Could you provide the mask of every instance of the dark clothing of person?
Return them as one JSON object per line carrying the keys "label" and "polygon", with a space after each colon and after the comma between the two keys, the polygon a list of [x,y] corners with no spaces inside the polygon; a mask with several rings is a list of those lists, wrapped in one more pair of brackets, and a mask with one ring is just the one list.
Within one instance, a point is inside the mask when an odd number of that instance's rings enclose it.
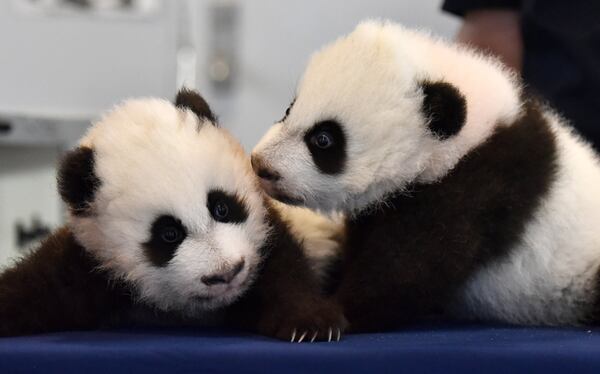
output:
{"label": "dark clothing of person", "polygon": [[597,151],[600,151],[600,0],[445,0],[442,7],[445,11],[461,16],[472,10],[500,8],[518,10],[521,16],[522,37],[524,46],[522,76],[528,87],[534,92],[542,96],[586,138],[592,142]]}

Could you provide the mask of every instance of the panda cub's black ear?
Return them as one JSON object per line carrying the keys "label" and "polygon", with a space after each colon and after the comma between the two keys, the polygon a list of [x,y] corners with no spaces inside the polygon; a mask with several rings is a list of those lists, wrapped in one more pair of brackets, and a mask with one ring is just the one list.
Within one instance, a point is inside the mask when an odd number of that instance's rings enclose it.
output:
{"label": "panda cub's black ear", "polygon": [[459,132],[465,123],[467,111],[466,102],[465,98],[457,88],[450,83],[442,82],[423,82],[421,85],[424,97],[422,109],[422,112],[429,121],[428,126],[430,131],[438,137],[443,140],[455,135]]}
{"label": "panda cub's black ear", "polygon": [[58,189],[61,196],[64,201],[69,207],[73,214],[80,215],[84,215],[88,213],[96,191],[101,183],[94,171],[94,154],[93,150],[87,147],[80,147],[68,152],[61,161],[58,170]]}
{"label": "panda cub's black ear", "polygon": [[175,100],[175,105],[180,108],[185,109],[185,108],[189,109],[197,115],[199,119],[206,119],[210,121],[215,125],[217,124],[217,119],[207,103],[201,95],[197,92],[193,90],[188,89],[184,87],[178,93]]}

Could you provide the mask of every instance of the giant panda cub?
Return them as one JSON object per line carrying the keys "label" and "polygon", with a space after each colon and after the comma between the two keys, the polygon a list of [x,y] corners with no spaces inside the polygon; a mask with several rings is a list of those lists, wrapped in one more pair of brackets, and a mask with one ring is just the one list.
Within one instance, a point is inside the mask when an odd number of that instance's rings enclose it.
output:
{"label": "giant panda cub", "polygon": [[317,233],[303,235],[300,229],[291,230],[289,212],[284,220],[262,193],[241,145],[225,130],[217,126],[215,117],[202,97],[193,91],[182,90],[174,104],[158,99],[130,100],[114,109],[93,126],[77,148],[66,154],[59,167],[59,191],[69,210],[68,224],[54,233],[37,249],[0,274],[0,335],[7,336],[71,329],[91,329],[127,323],[188,324],[223,323],[283,339],[302,341],[338,339],[346,321],[339,308],[321,296],[320,285],[309,267],[309,258],[323,258],[323,252],[307,258],[298,238],[314,242],[321,252],[332,249],[332,241],[326,235],[336,232],[320,221],[314,224],[325,235],[319,238]]}
{"label": "giant panda cub", "polygon": [[342,210],[348,215],[345,260],[336,296],[344,309],[352,331],[380,330],[420,317],[444,313],[450,316],[522,324],[567,325],[597,323],[600,319],[599,269],[600,261],[600,168],[597,156],[560,116],[525,92],[518,78],[494,59],[392,23],[370,21],[313,55],[284,118],[272,127],[253,151],[252,163],[267,193],[280,200],[326,211]]}

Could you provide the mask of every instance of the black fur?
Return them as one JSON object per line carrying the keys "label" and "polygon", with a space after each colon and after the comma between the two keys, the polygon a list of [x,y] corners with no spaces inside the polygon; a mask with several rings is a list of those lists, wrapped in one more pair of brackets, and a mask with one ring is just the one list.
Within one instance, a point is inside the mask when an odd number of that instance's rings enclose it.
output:
{"label": "black fur", "polygon": [[265,257],[260,274],[254,286],[242,299],[228,310],[228,322],[235,326],[257,330],[264,335],[273,336],[286,340],[291,339],[294,329],[298,332],[297,338],[306,330],[309,340],[316,331],[318,340],[328,339],[328,328],[344,330],[347,324],[340,307],[332,301],[322,297],[321,286],[310,269],[310,265],[300,245],[290,234],[290,230],[274,209],[268,205],[271,228],[270,236],[262,250]]}
{"label": "black fur", "polygon": [[594,290],[595,290],[594,301],[591,309],[585,317],[583,323],[588,323],[597,325],[600,324],[600,269],[596,271],[595,281],[595,285]]}
{"label": "black fur", "polygon": [[525,225],[529,221],[553,182],[557,171],[555,138],[541,112],[535,104],[527,103],[525,113],[511,126],[498,128],[488,140],[465,156],[449,174],[436,183],[410,185],[407,191],[399,192],[377,207],[370,207],[348,221],[346,259],[339,288],[336,296],[342,303],[352,331],[378,330],[393,327],[399,323],[443,310],[455,293],[476,270],[496,258],[506,256],[509,249],[522,235]]}
{"label": "black fur", "polygon": [[[153,324],[164,324],[165,320],[196,323],[192,319],[184,318],[175,311],[155,313],[153,306],[137,300],[136,285],[114,279],[76,240],[68,228],[62,228],[17,264],[0,273],[0,336],[11,336],[52,331],[109,327],[124,322],[131,323],[131,314],[140,311],[151,319]],[[291,235],[289,229],[265,200],[272,229],[267,240],[259,250],[262,262],[257,265],[258,273],[254,285],[241,300],[221,311],[230,325],[242,327],[267,335],[289,340],[294,330],[311,334],[318,330],[317,340],[327,339],[328,328],[344,330],[346,323],[340,307],[321,295],[320,285],[313,275],[300,244]],[[100,182],[94,173],[94,152],[88,148],[80,148],[68,153],[60,167],[58,180],[61,194],[75,214],[87,213]],[[187,236],[186,228],[174,217],[165,215],[157,218],[150,229],[150,239],[142,244],[150,261],[157,266],[164,266],[174,255],[178,246]],[[207,207],[216,221],[235,224],[245,221],[249,214],[241,198],[214,189],[208,196]],[[201,96],[183,89],[177,97],[177,106],[191,108],[198,115],[213,121],[214,117]],[[232,267],[232,272],[217,277],[231,277],[245,266],[242,261]],[[210,275],[198,280],[208,284],[223,281]]]}
{"label": "black fur", "polygon": [[423,115],[429,120],[428,125],[431,132],[441,139],[446,139],[458,133],[463,126],[466,120],[467,108],[465,99],[458,89],[451,84],[444,82],[423,82],[421,85],[424,97],[422,109]]}
{"label": "black fur", "polygon": [[90,204],[94,200],[94,195],[101,182],[96,175],[94,169],[94,153],[92,149],[85,147],[79,147],[67,153],[63,158],[58,171],[58,190],[63,199],[68,205],[73,214],[85,214],[89,212]]}
{"label": "black fur", "polygon": [[[150,305],[137,300],[136,289],[132,284],[114,279],[108,272],[100,269],[100,263],[78,244],[68,228],[58,230],[38,248],[26,256],[18,263],[0,274],[0,336],[13,336],[65,330],[81,330],[107,328],[141,322],[145,325],[160,325],[169,324],[194,325],[205,323],[175,312],[158,312]],[[219,312],[229,326],[243,328],[266,335],[289,340],[295,328],[300,334],[306,330],[309,340],[315,331],[319,332],[316,338],[320,340],[328,339],[328,328],[344,330],[346,323],[340,307],[335,303],[322,297],[319,283],[313,276],[300,244],[290,235],[289,230],[273,209],[269,207],[272,230],[264,246],[259,250],[262,259],[254,285],[239,301]],[[139,321],[139,314],[145,316],[143,321]]]}
{"label": "black fur", "polygon": [[176,97],[175,104],[178,107],[184,109],[186,108],[189,109],[197,115],[199,119],[208,119],[212,124],[216,126],[217,122],[217,118],[210,108],[208,104],[200,94],[195,91],[184,88],[182,88],[178,93]]}
{"label": "black fur", "polygon": [[[208,193],[207,200],[207,207],[212,216],[216,221],[224,223],[241,223],[245,222],[248,216],[248,212],[244,203],[239,197],[227,193],[221,190],[213,190]],[[225,206],[227,211],[226,216],[220,216],[217,210],[219,206]]]}
{"label": "black fur", "polygon": [[[152,264],[158,267],[164,267],[174,256],[177,249],[187,236],[187,230],[180,220],[170,215],[162,215],[155,220],[152,225],[150,231],[150,239],[143,244],[144,252],[146,256]],[[177,233],[172,236],[167,233]]]}
{"label": "black fur", "polygon": [[[335,120],[327,120],[316,123],[304,136],[304,140],[311,154],[313,161],[319,170],[323,173],[333,175],[343,172],[346,161],[346,137],[341,125]],[[325,149],[319,148],[316,143],[318,136],[323,133],[328,134],[333,140],[332,145]]]}
{"label": "black fur", "polygon": [[129,290],[119,281],[109,281],[109,275],[97,268],[99,264],[77,243],[69,230],[61,228],[46,240],[39,248],[13,266],[0,274],[0,336],[10,336],[61,330],[86,329],[93,329],[118,323],[123,312],[130,307]]}
{"label": "black fur", "polygon": [[[199,324],[193,317],[184,317],[175,311],[157,313],[152,306],[136,300],[135,287],[124,281],[116,280],[108,273],[100,269],[100,263],[78,244],[68,228],[58,230],[38,248],[12,267],[0,273],[0,336],[13,336],[55,331],[106,328],[139,322],[131,314],[142,312],[146,317],[144,324],[160,325],[173,321],[177,324]],[[253,286],[239,301],[221,311],[227,325],[246,329],[266,335],[289,340],[294,330],[311,334],[318,330],[317,340],[327,339],[329,328],[344,330],[346,323],[340,307],[335,303],[322,297],[320,286],[312,274],[308,262],[299,243],[290,235],[289,230],[274,210],[269,207],[272,228],[270,236],[259,252],[263,260],[259,267],[259,273]]]}

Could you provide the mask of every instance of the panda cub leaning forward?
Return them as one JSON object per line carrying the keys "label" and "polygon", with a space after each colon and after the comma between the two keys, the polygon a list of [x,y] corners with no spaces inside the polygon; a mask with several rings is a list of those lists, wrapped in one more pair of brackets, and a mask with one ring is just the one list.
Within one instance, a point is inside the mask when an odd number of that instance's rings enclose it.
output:
{"label": "panda cub leaning forward", "polygon": [[550,109],[525,94],[518,79],[496,61],[475,52],[390,23],[365,22],[353,32],[316,53],[310,61],[286,116],[272,127],[255,149],[251,161],[267,193],[280,200],[326,211],[342,210],[347,213],[347,247],[336,297],[342,304],[352,330],[375,330],[393,326],[417,317],[442,312],[455,316],[522,324],[574,324],[599,322],[600,208],[600,167],[596,154],[565,122]]}
{"label": "panda cub leaning forward", "polygon": [[261,192],[246,155],[238,142],[216,124],[215,117],[202,97],[192,91],[182,90],[174,104],[158,99],[131,100],[116,108],[91,128],[78,147],[66,155],[59,167],[59,191],[69,210],[68,225],[54,233],[38,248],[0,275],[0,335],[5,336],[71,329],[91,329],[132,322],[153,323],[223,323],[284,339],[309,340],[338,339],[345,323],[341,310],[320,296],[320,285],[312,274],[300,243],[291,235],[289,227]]}

